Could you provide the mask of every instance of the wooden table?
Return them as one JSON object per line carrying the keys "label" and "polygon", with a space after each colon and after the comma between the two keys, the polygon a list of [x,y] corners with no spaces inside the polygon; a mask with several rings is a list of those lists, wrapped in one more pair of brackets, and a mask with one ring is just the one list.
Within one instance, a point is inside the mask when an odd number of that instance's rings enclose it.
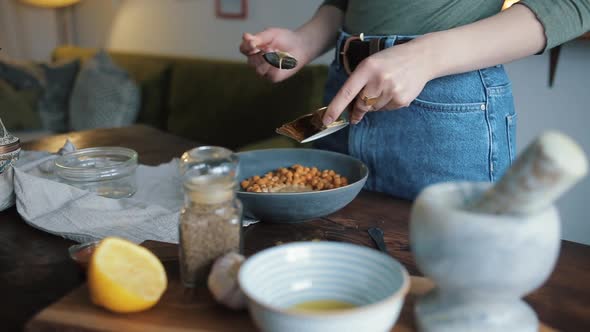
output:
{"label": "wooden table", "polygon": [[[25,224],[13,208],[0,213],[0,282],[2,293],[0,300],[0,318],[2,331],[20,330],[28,319],[44,307],[57,300],[82,282],[82,276],[73,262],[67,257],[67,248],[72,242],[37,230]],[[403,263],[411,274],[419,275],[408,246],[408,225],[410,202],[399,200],[380,194],[363,192],[350,204],[340,211],[328,217],[301,224],[287,225],[261,223],[249,226],[245,233],[245,247],[247,255],[280,242],[310,239],[320,239],[351,242],[374,247],[366,232],[370,226],[380,226],[385,232],[385,239],[391,255]],[[563,240],[562,250],[558,264],[550,279],[543,287],[527,297],[527,301],[531,304],[545,323],[564,331],[590,331],[590,247]],[[115,145],[128,147],[138,151],[141,163],[153,165],[170,160],[197,144],[142,125],[119,129],[106,129],[55,136],[26,144],[24,149],[56,151],[68,137],[79,148],[94,146]]]}

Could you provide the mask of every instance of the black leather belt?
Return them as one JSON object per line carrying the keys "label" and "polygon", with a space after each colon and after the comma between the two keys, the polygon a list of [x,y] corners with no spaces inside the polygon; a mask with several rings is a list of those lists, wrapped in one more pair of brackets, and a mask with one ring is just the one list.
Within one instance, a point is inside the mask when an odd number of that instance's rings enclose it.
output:
{"label": "black leather belt", "polygon": [[[340,45],[338,45],[338,53],[339,61],[344,67],[349,74],[366,58],[386,48],[385,43],[388,37],[365,39],[360,35],[354,35],[341,41]],[[395,45],[406,43],[408,40],[396,40]]]}

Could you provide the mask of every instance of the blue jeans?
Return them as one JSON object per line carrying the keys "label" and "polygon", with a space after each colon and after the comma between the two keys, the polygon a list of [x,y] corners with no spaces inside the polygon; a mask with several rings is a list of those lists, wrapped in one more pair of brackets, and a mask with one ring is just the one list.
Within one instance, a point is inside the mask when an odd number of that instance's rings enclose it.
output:
{"label": "blue jeans", "polygon": [[[511,84],[503,66],[499,65],[479,70],[438,78],[428,82],[423,90],[410,106],[396,110],[371,112],[367,113],[361,122],[317,141],[314,147],[349,154],[361,160],[368,166],[370,174],[364,189],[389,194],[400,198],[413,199],[425,187],[434,183],[452,181],[494,181],[499,179],[513,161],[515,154],[516,116],[514,108]],[[324,100],[326,106],[349,77],[337,57],[330,67]],[[401,36],[388,36],[386,46],[391,47],[397,38],[413,38]],[[345,38],[346,34],[342,32],[340,39]]]}

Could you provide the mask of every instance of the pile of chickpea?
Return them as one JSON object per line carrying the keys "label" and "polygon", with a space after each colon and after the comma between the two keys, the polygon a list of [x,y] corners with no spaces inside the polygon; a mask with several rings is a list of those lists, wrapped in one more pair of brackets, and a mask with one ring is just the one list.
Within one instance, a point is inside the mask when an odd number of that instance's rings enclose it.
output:
{"label": "pile of chickpea", "polygon": [[296,164],[288,168],[281,168],[273,172],[269,172],[262,176],[254,176],[241,182],[242,189],[249,192],[273,192],[286,186],[291,187],[306,187],[316,191],[332,189],[342,187],[348,184],[347,178],[338,174],[333,170],[320,170],[316,167],[306,167]]}

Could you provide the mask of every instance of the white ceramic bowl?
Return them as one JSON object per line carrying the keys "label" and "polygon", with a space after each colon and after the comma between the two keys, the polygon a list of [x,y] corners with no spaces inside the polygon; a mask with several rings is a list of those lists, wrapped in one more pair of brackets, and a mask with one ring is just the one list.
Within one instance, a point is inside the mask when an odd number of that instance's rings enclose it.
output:
{"label": "white ceramic bowl", "polygon": [[[247,259],[240,269],[239,276],[240,286],[248,299],[248,307],[255,324],[264,332],[310,332],[321,331],[356,332],[389,331],[397,320],[410,284],[409,276],[405,268],[393,258],[373,249],[356,245],[336,242],[299,242],[283,245],[264,250]],[[291,307],[302,302],[318,300],[334,300],[347,302],[356,305],[351,309],[327,312],[308,312],[294,311]]]}

